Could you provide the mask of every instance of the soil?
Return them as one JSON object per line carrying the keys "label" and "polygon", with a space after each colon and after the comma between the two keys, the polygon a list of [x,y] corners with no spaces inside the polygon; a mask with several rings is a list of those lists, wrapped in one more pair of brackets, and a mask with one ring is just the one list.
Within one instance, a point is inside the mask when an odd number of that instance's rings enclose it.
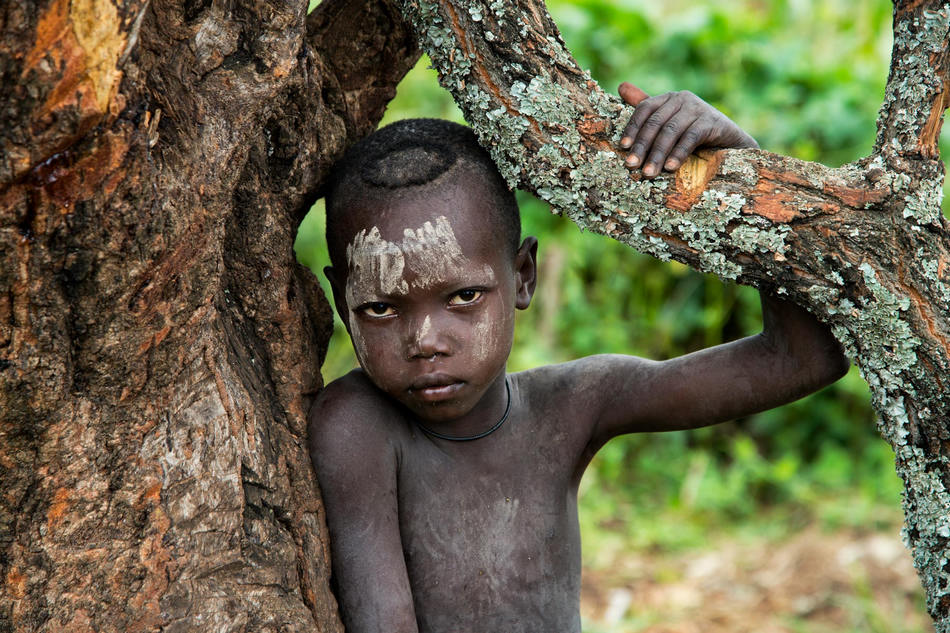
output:
{"label": "soil", "polygon": [[609,569],[585,569],[581,608],[586,631],[593,633],[753,633],[823,633],[851,631],[890,633],[921,633],[934,631],[924,606],[923,593],[908,552],[900,541],[898,530],[860,534],[846,531],[826,532],[810,526],[783,541],[747,543],[730,540],[711,544],[707,549],[682,553],[631,553],[614,562]]}

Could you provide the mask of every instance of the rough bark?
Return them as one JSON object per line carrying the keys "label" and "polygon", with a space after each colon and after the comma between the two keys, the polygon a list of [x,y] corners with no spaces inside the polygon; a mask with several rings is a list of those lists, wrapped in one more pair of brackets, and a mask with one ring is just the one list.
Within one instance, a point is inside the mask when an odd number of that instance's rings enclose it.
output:
{"label": "rough bark", "polygon": [[329,166],[345,146],[374,128],[399,79],[419,55],[402,19],[387,3],[330,0],[308,17],[304,1],[40,0],[3,3],[0,13],[0,384],[0,631],[341,631],[328,580],[327,542],[319,497],[305,446],[305,419],[330,329],[329,307],[311,274],[295,263],[292,246],[298,223],[315,198]]}
{"label": "rough bark", "polygon": [[838,169],[754,150],[708,152],[692,159],[675,174],[647,182],[627,173],[615,147],[629,112],[604,92],[573,62],[543,5],[537,0],[400,0],[441,77],[512,185],[528,188],[584,228],[610,236],[660,258],[672,258],[727,279],[776,289],[828,321],[870,384],[882,434],[895,450],[897,471],[904,481],[905,534],[927,595],[929,612],[941,633],[950,629],[950,396],[944,386],[950,365],[950,241],[940,206],[944,168],[938,159],[937,138],[950,97],[948,63],[949,4],[932,0],[896,1],[892,63],[873,154]]}

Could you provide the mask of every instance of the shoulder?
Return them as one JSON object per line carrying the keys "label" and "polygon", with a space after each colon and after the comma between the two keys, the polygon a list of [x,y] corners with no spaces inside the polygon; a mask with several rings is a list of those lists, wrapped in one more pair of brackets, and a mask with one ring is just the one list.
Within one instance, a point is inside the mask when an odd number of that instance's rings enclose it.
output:
{"label": "shoulder", "polygon": [[527,397],[548,401],[561,398],[574,398],[580,393],[596,393],[613,388],[620,382],[626,382],[647,376],[660,363],[639,357],[615,354],[601,354],[588,356],[572,361],[540,367],[515,374]]}
{"label": "shoulder", "polygon": [[382,392],[380,392],[361,369],[354,369],[347,374],[327,384],[318,394],[310,410],[310,423],[319,425],[323,419],[332,424],[337,418],[358,416],[363,417],[373,413],[384,414],[395,408]]}
{"label": "shoulder", "polygon": [[611,354],[589,356],[567,362],[545,366],[513,374],[519,395],[529,409],[551,418],[566,418],[574,425],[595,424],[602,414],[605,407],[609,407],[618,391],[630,395],[649,385],[651,374],[658,363],[640,357]]}
{"label": "shoulder", "polygon": [[309,447],[314,466],[318,471],[362,463],[367,459],[377,459],[387,454],[394,454],[396,442],[404,417],[394,404],[374,386],[362,371],[357,369],[327,385],[320,392],[312,405],[308,418]]}

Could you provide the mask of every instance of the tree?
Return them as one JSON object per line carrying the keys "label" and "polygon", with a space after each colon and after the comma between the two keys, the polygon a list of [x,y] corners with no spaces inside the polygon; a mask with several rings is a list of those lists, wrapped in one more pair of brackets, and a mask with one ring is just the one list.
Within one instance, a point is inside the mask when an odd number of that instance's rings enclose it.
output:
{"label": "tree", "polygon": [[315,198],[328,167],[347,145],[373,129],[400,78],[418,58],[417,45],[391,5],[332,0],[308,17],[306,3],[257,0],[232,2],[47,0],[2,5],[0,63],[4,97],[0,111],[0,518],[0,631],[341,631],[328,581],[326,531],[305,444],[305,418],[329,335],[330,311],[312,275],[295,263],[292,247],[297,225]]}
{"label": "tree", "polygon": [[[313,278],[293,262],[292,237],[335,156],[374,126],[399,79],[419,55],[406,28],[390,4],[328,0],[308,17],[301,3],[249,0],[229,4],[95,0],[51,1],[4,7],[0,67],[7,98],[0,113],[0,477],[4,483],[0,517],[0,630],[340,630],[327,580],[327,551],[321,509],[305,450],[304,414],[320,380],[317,368],[328,337],[329,309]],[[895,2],[895,49],[874,152],[837,170],[755,150],[704,153],[673,175],[650,182],[630,178],[614,151],[622,109],[574,64],[542,6],[532,1],[403,0],[403,6],[448,87],[511,183],[529,188],[579,224],[653,253],[745,283],[770,285],[829,321],[871,385],[884,436],[892,443],[906,488],[907,533],[938,631],[950,631],[950,516],[946,376],[950,309],[947,232],[938,207],[944,170],[935,146],[947,101],[949,6],[932,0]]]}

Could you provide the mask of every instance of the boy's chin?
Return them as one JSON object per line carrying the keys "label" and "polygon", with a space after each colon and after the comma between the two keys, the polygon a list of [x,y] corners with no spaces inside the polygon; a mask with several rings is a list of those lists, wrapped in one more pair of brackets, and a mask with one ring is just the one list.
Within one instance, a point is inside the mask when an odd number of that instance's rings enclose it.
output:
{"label": "boy's chin", "polygon": [[[470,412],[473,406],[467,406],[463,403],[456,400],[445,400],[441,401],[421,403],[417,401],[401,403],[410,413],[413,417],[424,424],[447,425],[457,420]],[[451,432],[451,429],[443,429],[447,432]]]}

